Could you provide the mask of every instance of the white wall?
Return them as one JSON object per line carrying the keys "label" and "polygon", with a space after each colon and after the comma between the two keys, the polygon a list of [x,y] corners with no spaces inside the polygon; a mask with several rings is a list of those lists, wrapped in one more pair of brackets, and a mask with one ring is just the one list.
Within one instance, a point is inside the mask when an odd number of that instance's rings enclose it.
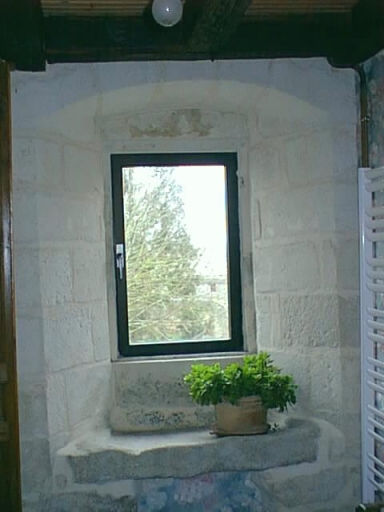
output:
{"label": "white wall", "polygon": [[[359,393],[358,292],[356,109],[354,72],[345,70],[333,71],[324,60],[195,63],[148,63],[50,66],[46,74],[13,74],[15,259],[24,488],[26,492],[42,492],[50,487],[50,454],[98,418],[108,391],[111,340],[113,357],[115,344],[109,158],[111,152],[191,151],[238,150],[242,185],[242,241],[247,341],[250,347],[255,345],[255,302],[258,347],[270,350],[285,370],[294,372],[300,386],[300,409],[329,420],[341,430],[347,444],[350,476],[358,482],[359,454]],[[112,364],[119,392],[114,393],[115,409],[119,409],[119,420],[141,410],[157,411],[158,397],[143,389],[144,403],[130,399],[129,389],[139,389],[132,364]],[[169,390],[174,382],[164,380],[165,366],[149,364],[143,370],[148,386],[162,379]],[[30,454],[42,462],[38,472],[30,470]],[[174,372],[175,383],[181,378],[183,366]]]}

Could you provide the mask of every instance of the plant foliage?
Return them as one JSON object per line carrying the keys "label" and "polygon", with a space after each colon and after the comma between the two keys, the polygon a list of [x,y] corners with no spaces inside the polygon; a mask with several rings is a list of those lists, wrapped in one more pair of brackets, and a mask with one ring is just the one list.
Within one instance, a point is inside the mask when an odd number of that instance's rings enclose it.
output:
{"label": "plant foliage", "polygon": [[233,404],[237,403],[240,398],[250,396],[260,396],[264,406],[269,409],[277,409],[282,413],[288,406],[296,403],[296,385],[292,375],[285,375],[281,373],[281,369],[274,365],[270,355],[264,351],[256,355],[245,356],[242,363],[232,363],[223,368],[217,363],[209,365],[203,364],[192,365],[191,370],[184,378],[190,390],[190,394],[194,401],[201,405],[214,405],[223,401],[228,401]]}

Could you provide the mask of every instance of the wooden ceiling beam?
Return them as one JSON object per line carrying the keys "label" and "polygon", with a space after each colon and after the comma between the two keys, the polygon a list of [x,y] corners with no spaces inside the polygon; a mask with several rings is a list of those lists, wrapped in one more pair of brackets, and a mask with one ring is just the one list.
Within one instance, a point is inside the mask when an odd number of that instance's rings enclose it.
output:
{"label": "wooden ceiling beam", "polygon": [[0,5],[0,58],[13,64],[16,69],[28,71],[37,71],[45,69],[44,41],[43,36],[43,15],[40,0],[1,0]]}
{"label": "wooden ceiling beam", "polygon": [[333,58],[330,59],[331,64],[338,67],[350,67],[363,62],[367,60],[384,48],[384,0],[360,0],[353,9],[351,18],[352,22],[353,37],[338,52],[334,52]]}
{"label": "wooden ceiling beam", "polygon": [[253,0],[206,0],[202,7],[201,13],[197,20],[194,28],[190,37],[188,45],[191,52],[202,52],[211,53],[216,52],[222,48],[231,38],[242,21],[245,13]]}
{"label": "wooden ceiling beam", "polygon": [[243,22],[227,43],[213,55],[205,50],[192,50],[189,44],[189,34],[181,23],[170,29],[150,26],[143,18],[118,18],[114,17],[94,18],[79,18],[51,17],[46,19],[46,52],[48,62],[93,62],[155,60],[197,60],[214,58],[219,59],[244,59],[296,57],[300,58],[317,57],[326,57],[346,67],[361,62],[361,48],[369,48],[369,39],[363,34],[357,34],[348,17],[343,22],[330,23],[323,17],[312,17],[307,21],[301,17],[279,22]]}

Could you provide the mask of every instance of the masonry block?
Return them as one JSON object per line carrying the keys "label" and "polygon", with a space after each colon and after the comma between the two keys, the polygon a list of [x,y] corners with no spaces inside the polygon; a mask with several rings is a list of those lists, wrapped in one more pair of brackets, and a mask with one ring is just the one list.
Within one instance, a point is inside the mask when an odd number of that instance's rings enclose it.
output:
{"label": "masonry block", "polygon": [[15,273],[16,295],[16,304],[18,308],[32,307],[36,308],[42,305],[42,297],[40,267],[40,251],[37,249],[26,248],[20,249],[16,247],[14,254],[15,254]]}
{"label": "masonry block", "polygon": [[40,273],[41,299],[43,306],[54,306],[62,303],[71,302],[73,293],[72,284],[72,273],[70,252],[67,250],[51,250],[41,250],[39,254]]}
{"label": "masonry block", "polygon": [[95,361],[111,360],[111,350],[109,328],[108,310],[106,301],[102,302],[93,303],[91,307],[92,331],[92,336]]}
{"label": "masonry block", "polygon": [[249,156],[251,164],[250,167],[250,174],[252,186],[252,190],[258,198],[260,193],[271,189],[275,191],[287,185],[287,177],[280,154],[280,149],[279,144],[266,143],[264,142],[253,147]]}
{"label": "masonry block", "polygon": [[[336,182],[347,182],[354,183],[357,188],[357,176],[356,172],[357,152],[355,140],[355,124],[349,125],[336,125],[334,129],[328,129],[308,133],[287,141],[283,155],[285,161],[290,183],[295,186],[300,186],[311,184],[319,184],[331,181]],[[344,148],[341,152],[340,146]]]}
{"label": "masonry block", "polygon": [[347,483],[345,466],[324,468],[318,471],[308,472],[304,471],[301,475],[299,467],[291,476],[287,471],[272,470],[264,475],[264,484],[269,493],[286,507],[292,507],[302,505],[318,504],[332,500],[341,492]]}
{"label": "masonry block", "polygon": [[79,197],[92,197],[96,195],[100,195],[103,191],[104,187],[103,175],[101,169],[102,160],[100,152],[77,146],[71,146],[67,145],[64,149],[64,172],[65,188],[72,195]]}
{"label": "masonry block", "polygon": [[322,346],[334,347],[339,346],[340,342],[339,337],[339,322],[338,297],[335,295],[318,295],[294,296],[284,295],[280,296],[281,330],[281,345],[284,347],[290,347],[301,348],[311,346],[315,347]]}
{"label": "masonry block", "polygon": [[56,372],[56,373],[48,375],[47,380],[47,399],[48,415],[49,433],[51,437],[61,433],[69,431],[68,408],[65,383],[64,372]]}
{"label": "masonry block", "polygon": [[18,356],[17,357],[17,365],[20,383],[26,380],[32,380],[43,375],[45,368],[43,325],[43,318],[38,316],[38,312],[34,314],[27,309],[17,308],[18,313],[16,319],[16,329],[17,335],[16,339]]}
{"label": "masonry block", "polygon": [[105,416],[108,412],[110,401],[110,382],[111,378],[110,373],[110,363],[69,370],[65,371],[65,377],[67,397],[69,425],[72,430],[84,421],[91,421],[95,423],[100,420],[100,416]]}
{"label": "masonry block", "polygon": [[341,411],[343,407],[343,399],[342,395],[343,383],[342,364],[339,349],[333,349],[322,350],[316,349],[310,354],[311,409],[317,411],[326,410]]}
{"label": "masonry block", "polygon": [[39,228],[38,237],[43,243],[47,243],[69,241],[84,241],[91,242],[100,241],[101,231],[102,201],[91,200],[70,199],[61,194],[54,197],[51,195],[40,195],[38,198],[38,226]]}
{"label": "masonry block", "polygon": [[137,506],[135,498],[129,496],[117,497],[99,495],[95,492],[87,492],[82,490],[77,492],[58,494],[54,494],[50,496],[42,497],[37,501],[28,500],[24,502],[23,511],[28,512],[137,512]]}
{"label": "masonry block", "polygon": [[39,238],[38,207],[38,199],[36,191],[32,189],[32,191],[19,192],[19,191],[13,193],[13,220],[14,240],[17,247],[17,243],[29,243],[37,245]]}
{"label": "masonry block", "polygon": [[315,244],[308,242],[297,242],[299,243],[258,248],[254,252],[255,285],[258,292],[266,292],[300,290],[317,290],[320,286],[320,275],[319,262]]}
{"label": "masonry block", "polygon": [[262,470],[314,461],[317,456],[317,440],[319,436],[319,430],[315,424],[306,421],[292,420],[288,427],[267,436],[249,436],[229,437],[218,439],[209,435],[208,431],[126,436],[113,436],[108,432],[101,431],[97,434],[69,444],[58,453],[58,457],[65,457],[72,469],[75,484],[110,482],[117,480],[153,478],[187,478],[215,471],[225,471]]}
{"label": "masonry block", "polygon": [[38,381],[29,381],[23,380],[19,386],[19,401],[20,429],[24,440],[31,440],[37,437],[43,437],[48,435],[47,417],[46,384],[43,378],[40,377]]}
{"label": "masonry block", "polygon": [[341,232],[356,232],[358,226],[357,209],[356,185],[330,183],[322,185],[299,187],[281,190],[275,190],[261,199],[261,213],[263,238],[283,238],[306,234],[311,237],[317,234],[332,233],[336,231]]}
{"label": "masonry block", "polygon": [[107,296],[107,281],[106,276],[107,272],[105,252],[105,248],[97,244],[86,244],[88,245],[76,246],[73,250],[73,263],[74,285],[74,297],[76,302],[88,302],[106,300]]}
{"label": "masonry block", "polygon": [[90,311],[87,307],[73,306],[59,306],[55,308],[50,308],[44,312],[44,328],[45,350],[47,364],[50,371],[56,371],[93,361],[93,350],[91,330],[91,318]]}
{"label": "masonry block", "polygon": [[16,189],[21,190],[29,191],[32,187],[36,187],[42,191],[62,189],[64,184],[63,169],[63,153],[61,145],[58,143],[41,139],[18,138],[14,145],[13,154],[13,167],[15,179]]}
{"label": "masonry block", "polygon": [[352,239],[342,240],[335,244],[334,247],[337,269],[337,285],[339,290],[346,290],[359,291],[359,242],[357,236]]}
{"label": "masonry block", "polygon": [[35,437],[33,440],[21,440],[21,465],[22,470],[21,472],[23,493],[27,493],[31,492],[35,493],[42,492],[46,489],[50,482],[51,476],[51,464],[48,438]]}
{"label": "masonry block", "polygon": [[257,338],[258,349],[269,350],[273,347],[280,344],[279,343],[281,336],[281,324],[280,303],[278,294],[263,294],[259,293],[255,295],[256,316]]}

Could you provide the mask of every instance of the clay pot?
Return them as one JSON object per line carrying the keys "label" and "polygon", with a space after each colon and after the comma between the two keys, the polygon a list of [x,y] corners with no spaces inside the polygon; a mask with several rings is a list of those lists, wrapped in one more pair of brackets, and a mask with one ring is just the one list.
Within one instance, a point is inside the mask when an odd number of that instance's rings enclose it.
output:
{"label": "clay pot", "polygon": [[216,423],[215,433],[220,436],[239,435],[248,435],[263,434],[267,432],[269,428],[267,421],[267,410],[262,404],[261,398],[257,396],[242,397],[235,406],[226,401],[219,404],[215,405]]}

